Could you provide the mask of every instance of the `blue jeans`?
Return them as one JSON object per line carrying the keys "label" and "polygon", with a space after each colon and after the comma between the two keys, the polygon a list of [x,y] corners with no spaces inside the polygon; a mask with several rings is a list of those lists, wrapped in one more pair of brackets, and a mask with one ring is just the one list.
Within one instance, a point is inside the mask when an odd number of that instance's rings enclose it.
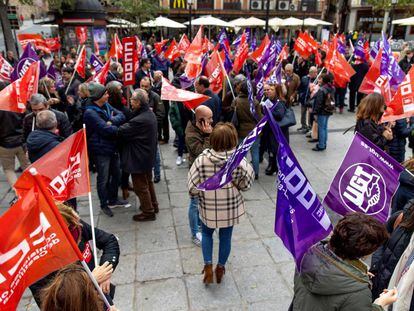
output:
{"label": "blue jeans", "polygon": [[157,177],[159,178],[161,173],[160,172],[161,161],[160,156],[160,151],[159,146],[157,143],[156,155],[154,169],[154,177],[157,178]]}
{"label": "blue jeans", "polygon": [[178,156],[182,157],[183,155],[184,150],[185,146],[185,135],[178,135],[177,133],[178,141],[178,146],[177,150]]}
{"label": "blue jeans", "polygon": [[189,208],[188,213],[189,223],[192,236],[193,237],[197,236],[196,235],[199,231],[199,223],[200,223],[199,219],[198,202],[198,198],[196,197],[191,197],[190,200]]}
{"label": "blue jeans", "polygon": [[[231,248],[231,241],[233,229],[233,226],[225,228],[219,228],[219,253],[218,264],[224,266],[226,263],[230,254]],[[213,244],[213,234],[216,228],[210,228],[205,225],[201,222],[202,230],[202,251],[205,264],[212,264]]]}
{"label": "blue jeans", "polygon": [[317,145],[319,149],[326,149],[327,144],[328,128],[327,130],[328,124],[329,115],[319,115],[317,116],[318,130],[318,145]]}
{"label": "blue jeans", "polygon": [[118,188],[120,184],[120,175],[121,175],[119,154],[116,152],[111,155],[98,155],[94,156],[94,161],[96,166],[97,172],[97,190],[101,208],[108,206],[108,202],[112,203],[116,201],[118,197]]}
{"label": "blue jeans", "polygon": [[[254,171],[256,175],[259,175],[259,158],[260,150],[259,152],[260,144],[260,137],[258,137],[252,146],[251,145],[250,152],[252,160],[252,164]],[[241,143],[244,138],[239,138],[239,144]]]}

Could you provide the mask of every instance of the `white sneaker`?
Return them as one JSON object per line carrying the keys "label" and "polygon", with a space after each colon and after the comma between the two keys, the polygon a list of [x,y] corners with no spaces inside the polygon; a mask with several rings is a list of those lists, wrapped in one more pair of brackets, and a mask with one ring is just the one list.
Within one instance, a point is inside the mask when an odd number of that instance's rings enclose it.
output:
{"label": "white sneaker", "polygon": [[183,160],[181,156],[178,156],[176,161],[176,165],[180,166],[183,162]]}
{"label": "white sneaker", "polygon": [[201,232],[197,232],[196,234],[196,238],[201,242],[202,240],[202,236]]}

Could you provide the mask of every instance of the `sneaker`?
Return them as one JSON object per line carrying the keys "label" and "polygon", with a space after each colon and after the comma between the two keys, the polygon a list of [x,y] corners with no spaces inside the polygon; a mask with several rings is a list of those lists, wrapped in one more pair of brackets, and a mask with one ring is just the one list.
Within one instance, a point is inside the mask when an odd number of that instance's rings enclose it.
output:
{"label": "sneaker", "polygon": [[[193,237],[192,236],[192,241],[196,246],[201,247],[201,239],[198,238],[197,235]],[[199,234],[198,232],[197,234]]]}
{"label": "sneaker", "polygon": [[153,182],[155,183],[159,183],[161,179],[160,176],[155,176]]}
{"label": "sneaker", "polygon": [[106,207],[101,207],[102,212],[106,215],[110,217],[113,217],[113,213],[109,207],[105,206]]}
{"label": "sneaker", "polygon": [[178,156],[176,161],[176,165],[180,166],[183,162],[183,158],[180,156]]}
{"label": "sneaker", "polygon": [[124,200],[117,200],[113,202],[110,202],[108,203],[108,207],[111,209],[119,207],[123,207],[127,208],[131,207],[131,205],[128,201]]}
{"label": "sneaker", "polygon": [[196,237],[201,243],[202,239],[202,233],[201,232],[197,232],[196,235]]}

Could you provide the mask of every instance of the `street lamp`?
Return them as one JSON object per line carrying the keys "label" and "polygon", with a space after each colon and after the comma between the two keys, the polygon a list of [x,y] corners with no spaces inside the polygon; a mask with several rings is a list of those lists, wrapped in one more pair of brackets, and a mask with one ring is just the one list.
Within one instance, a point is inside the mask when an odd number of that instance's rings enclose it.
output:
{"label": "street lamp", "polygon": [[307,8],[308,3],[303,0],[302,0],[301,7],[301,9],[303,13],[303,19],[302,28],[302,32],[304,32],[304,25],[305,15],[306,17],[305,12],[307,11],[308,7]]}
{"label": "street lamp", "polygon": [[395,7],[398,3],[398,0],[391,0],[392,7],[390,17],[390,22],[389,35],[391,38],[393,30],[392,24],[394,13]]}
{"label": "street lamp", "polygon": [[187,0],[187,2],[189,6],[189,38],[191,42],[192,38],[192,23],[191,25],[192,19],[192,9],[193,1],[195,0]]}
{"label": "street lamp", "polygon": [[265,31],[267,35],[268,32],[269,22],[269,18],[270,4],[270,0],[268,0],[264,3],[266,3],[266,18]]}

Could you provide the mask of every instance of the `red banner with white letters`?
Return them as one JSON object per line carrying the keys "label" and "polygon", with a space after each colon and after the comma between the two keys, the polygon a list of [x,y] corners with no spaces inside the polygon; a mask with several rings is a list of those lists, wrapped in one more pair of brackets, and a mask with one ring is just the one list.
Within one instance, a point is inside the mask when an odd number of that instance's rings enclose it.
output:
{"label": "red banner with white letters", "polygon": [[137,46],[137,42],[135,37],[126,37],[122,39],[123,57],[123,66],[124,78],[123,76],[125,86],[134,85],[135,83],[135,65],[137,61],[137,55],[136,50]]}
{"label": "red banner with white letters", "polygon": [[23,50],[24,50],[27,44],[30,43],[34,46],[36,50],[41,50],[45,52],[45,53],[49,53],[51,52],[49,47],[46,41],[41,34],[17,34],[18,40],[21,45]]}
{"label": "red banner with white letters", "polygon": [[89,191],[89,173],[87,169],[88,161],[85,138],[84,129],[82,129],[72,135],[35,162],[26,169],[14,185],[17,193],[18,197],[22,197],[26,192],[32,188],[31,177],[29,172],[30,168],[34,167],[42,177],[50,193],[55,200],[64,201],[79,196],[86,195]]}
{"label": "red banner with white letters", "polygon": [[30,182],[33,186],[28,192],[2,215],[0,219],[0,234],[2,238],[0,242],[0,310],[10,311],[15,310],[26,288],[33,283],[45,276],[81,258],[79,254],[79,250],[75,251],[76,244],[67,229],[63,227],[64,221],[55,206],[51,206],[48,200],[32,176],[30,176]]}

